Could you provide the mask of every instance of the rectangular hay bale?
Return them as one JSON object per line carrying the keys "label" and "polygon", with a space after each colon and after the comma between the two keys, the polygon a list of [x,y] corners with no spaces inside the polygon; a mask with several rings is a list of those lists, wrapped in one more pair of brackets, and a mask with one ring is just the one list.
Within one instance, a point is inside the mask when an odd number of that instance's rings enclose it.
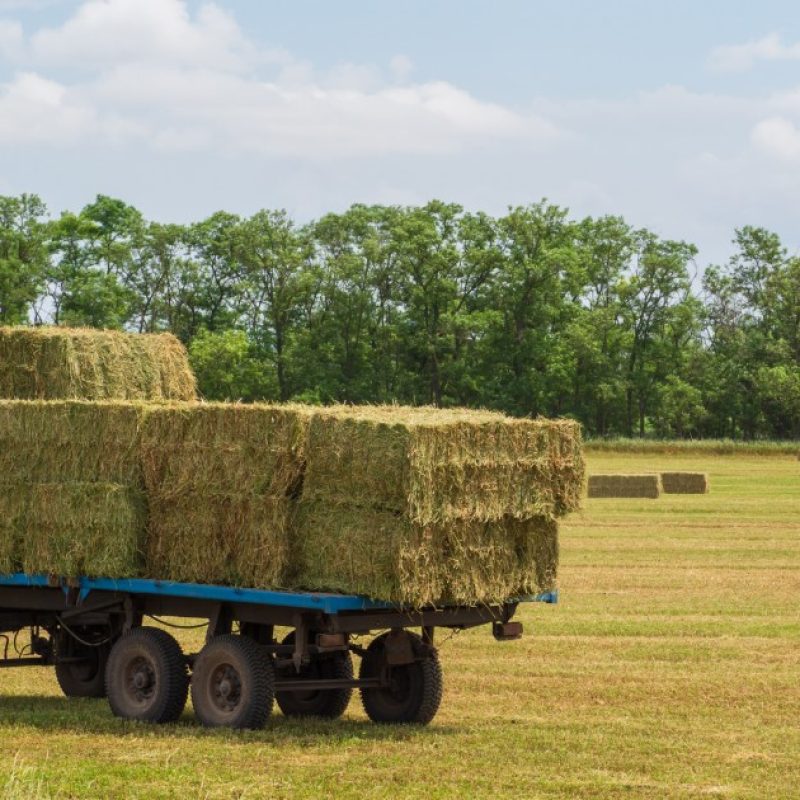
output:
{"label": "rectangular hay bale", "polygon": [[291,584],[298,587],[358,593],[415,607],[449,602],[471,604],[498,602],[511,597],[554,588],[558,557],[557,522],[548,518],[521,520],[509,517],[495,521],[457,520],[442,524],[418,525],[391,511],[315,502],[299,504],[294,524]]}
{"label": "rectangular hay bale", "polygon": [[383,406],[322,408],[311,414],[305,451],[306,471],[303,486],[303,499],[378,508],[399,512],[421,525],[457,520],[496,520],[508,515],[517,518],[559,516],[579,506],[583,480],[580,426],[570,420],[512,419],[492,412]]}
{"label": "rectangular hay bale", "polygon": [[704,473],[682,472],[663,472],[660,474],[663,491],[667,494],[706,494],[709,490],[708,474]]}
{"label": "rectangular hay bale", "polygon": [[166,400],[193,400],[196,395],[196,379],[190,367],[186,350],[180,341],[171,334],[137,334],[118,331],[77,328],[16,326],[0,328],[0,397],[19,399],[80,399],[99,400],[108,399],[161,401]]}
{"label": "rectangular hay bale", "polygon": [[188,492],[182,495],[151,499],[146,552],[148,575],[158,579],[190,582],[215,583],[258,588],[277,588],[285,585],[289,543],[288,527],[291,505],[289,499],[247,494],[211,494],[203,492]]}
{"label": "rectangular hay bale", "polygon": [[269,494],[278,498],[297,490],[303,474],[302,454],[305,430],[303,413],[296,408],[255,404],[185,403],[148,407],[142,424],[141,455],[145,484],[149,492],[160,499],[189,492]]}
{"label": "rectangular hay bale", "polygon": [[15,527],[13,565],[28,573],[51,573],[66,576],[134,577],[142,574],[144,537],[146,522],[146,501],[141,491],[124,485],[106,483],[3,484],[0,490],[8,502],[9,497],[21,509]]}
{"label": "rectangular hay bale", "polygon": [[661,489],[661,483],[659,474],[607,474],[603,475],[590,475],[588,481],[588,498],[647,498],[654,499],[659,497]]}
{"label": "rectangular hay bale", "polygon": [[143,406],[131,403],[113,402],[0,400],[0,480],[37,483],[76,483],[97,482],[139,485],[141,481],[139,439]]}
{"label": "rectangular hay bale", "polygon": [[150,501],[147,554],[148,566],[153,576],[170,580],[232,584],[264,588],[284,586],[289,547],[289,521],[294,494],[299,491],[303,468],[304,417],[298,409],[277,406],[206,403],[198,404],[177,404],[149,408],[144,419],[141,450],[144,479]]}

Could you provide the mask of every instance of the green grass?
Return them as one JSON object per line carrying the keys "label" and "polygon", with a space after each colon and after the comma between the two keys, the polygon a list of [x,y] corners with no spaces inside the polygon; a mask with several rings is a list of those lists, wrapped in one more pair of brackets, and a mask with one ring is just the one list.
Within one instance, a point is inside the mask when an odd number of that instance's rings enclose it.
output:
{"label": "green grass", "polygon": [[800,454],[800,441],[771,441],[767,440],[745,441],[726,439],[679,440],[659,440],[635,438],[612,438],[610,439],[590,439],[585,442],[585,450],[590,453],[661,454],[689,455],[693,454],[728,455],[768,455],[779,454],[796,455]]}
{"label": "green grass", "polygon": [[[263,732],[203,731],[188,710],[178,725],[156,728],[114,720],[103,701],[68,701],[60,696],[52,672],[37,669],[0,672],[0,796],[10,797],[419,798],[799,798],[800,794],[800,461],[788,455],[719,457],[705,453],[635,455],[591,452],[588,471],[691,470],[711,473],[709,496],[664,496],[657,500],[592,500],[562,528],[561,604],[526,606],[520,614],[528,632],[520,642],[495,643],[486,629],[458,634],[440,649],[447,682],[442,710],[429,728],[384,728],[368,723],[356,699],[341,722],[298,723],[276,713]],[[200,635],[182,636],[188,645]]]}

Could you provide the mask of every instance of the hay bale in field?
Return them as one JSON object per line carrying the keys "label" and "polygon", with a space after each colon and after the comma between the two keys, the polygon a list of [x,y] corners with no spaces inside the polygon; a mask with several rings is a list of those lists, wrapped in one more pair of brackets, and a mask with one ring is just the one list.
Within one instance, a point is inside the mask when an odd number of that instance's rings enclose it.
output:
{"label": "hay bale in field", "polygon": [[295,493],[299,490],[303,471],[304,415],[297,407],[215,404],[177,404],[149,408],[143,422],[141,449],[144,480],[150,502],[147,551],[148,566],[153,575],[163,579],[228,583],[264,587],[284,586],[289,546],[288,522]]}
{"label": "hay bale in field", "polygon": [[487,521],[509,516],[519,518],[559,516],[579,506],[584,471],[579,424],[569,421],[511,419],[491,412],[383,406],[379,407],[335,407],[318,409],[311,415],[305,452],[306,470],[303,486],[303,499],[395,511],[423,526],[452,520]]}
{"label": "hay bale in field", "polygon": [[121,402],[39,401],[0,400],[0,481],[40,483],[75,483],[98,482],[140,485],[139,433],[143,412],[142,405]]}
{"label": "hay bale in field", "polygon": [[659,474],[608,474],[606,475],[590,475],[588,481],[588,497],[593,498],[649,498],[653,499],[659,497],[661,489],[661,483]]}
{"label": "hay bale in field", "polygon": [[660,474],[663,491],[667,494],[703,494],[708,492],[709,488],[708,475],[704,473],[680,472],[663,472]]}
{"label": "hay bale in field", "polygon": [[554,588],[558,556],[557,522],[546,518],[520,520],[508,517],[493,522],[456,520],[444,524],[418,525],[391,511],[331,505],[323,502],[301,502],[294,522],[293,561],[290,579],[292,586],[321,590],[354,592],[415,607],[448,602],[471,604],[497,602],[516,595]]}
{"label": "hay bale in field", "polygon": [[84,575],[114,577],[130,577],[140,575],[143,565],[142,555],[146,518],[146,502],[142,492],[128,486],[109,483],[5,483],[0,486],[0,513],[12,512],[11,523],[2,525],[0,547],[4,572],[20,568],[27,573],[52,573],[67,576]]}
{"label": "hay bale in field", "polygon": [[172,334],[132,334],[123,332],[92,329],[20,326],[16,327],[0,327],[0,397],[19,399],[158,400],[192,400],[196,394],[196,381],[183,346]]}

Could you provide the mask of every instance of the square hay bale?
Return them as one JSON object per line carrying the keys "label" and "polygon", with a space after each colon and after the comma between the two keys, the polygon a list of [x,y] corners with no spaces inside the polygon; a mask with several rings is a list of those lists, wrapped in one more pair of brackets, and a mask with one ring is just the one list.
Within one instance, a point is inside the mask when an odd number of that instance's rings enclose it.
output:
{"label": "square hay bale", "polygon": [[706,494],[709,490],[708,474],[704,473],[680,472],[663,472],[660,474],[663,491],[667,494]]}
{"label": "square hay bale", "polygon": [[454,520],[487,521],[509,516],[519,518],[559,516],[578,507],[582,490],[584,465],[581,453],[580,425],[571,421],[512,419],[492,412],[380,406],[321,408],[311,414],[305,451],[306,469],[303,487],[303,499],[376,508],[399,513],[422,526]]}
{"label": "square hay bale", "polygon": [[20,326],[16,327],[0,327],[0,397],[20,399],[55,399],[190,400],[196,397],[196,381],[183,346],[172,334],[135,334],[118,331],[73,328]]}
{"label": "square hay bale", "polygon": [[140,575],[143,567],[142,555],[146,522],[146,501],[141,491],[124,485],[105,483],[26,484],[3,484],[1,491],[24,511],[17,516],[16,532],[17,540],[13,560],[27,573],[50,573],[66,576],[82,575],[112,577],[134,577]]}
{"label": "square hay bale", "polygon": [[145,483],[149,492],[160,499],[189,492],[270,494],[279,498],[298,490],[302,477],[305,416],[299,408],[253,404],[198,403],[149,406],[144,418],[141,440],[141,456]]}
{"label": "square hay bale", "polygon": [[400,603],[408,607],[455,603],[477,604],[501,601],[513,596],[554,588],[558,557],[557,523],[548,517],[520,520],[510,517],[495,521],[457,520],[442,524],[419,525],[391,511],[315,502],[301,502],[293,522],[294,527],[291,578],[292,586],[320,590],[351,592]]}
{"label": "square hay bale", "polygon": [[145,415],[141,448],[144,479],[150,502],[147,555],[148,566],[153,575],[164,579],[269,587],[284,586],[289,547],[288,521],[294,497],[302,483],[305,416],[299,408],[253,405],[202,403],[150,407]]}
{"label": "square hay bale", "polygon": [[138,485],[142,482],[139,454],[139,438],[143,409],[141,405],[117,402],[53,401],[32,401],[0,400],[0,480],[18,482],[43,483],[75,483],[98,482]]}
{"label": "square hay bale", "polygon": [[291,501],[287,498],[276,498],[245,493],[223,494],[191,491],[178,496],[151,499],[146,552],[148,575],[160,579],[193,582],[226,584],[259,588],[277,588],[285,585],[289,546],[288,523],[291,511]]}
{"label": "square hay bale", "polygon": [[605,475],[590,475],[588,481],[588,497],[593,498],[658,498],[661,490],[661,483],[659,474],[607,474]]}

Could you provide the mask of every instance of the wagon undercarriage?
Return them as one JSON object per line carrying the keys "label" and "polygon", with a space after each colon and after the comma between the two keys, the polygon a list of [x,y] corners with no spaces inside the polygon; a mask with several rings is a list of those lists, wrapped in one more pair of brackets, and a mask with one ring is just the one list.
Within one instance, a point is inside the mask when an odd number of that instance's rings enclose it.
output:
{"label": "wagon undercarriage", "polygon": [[[435,716],[442,696],[442,675],[435,643],[435,628],[464,629],[490,623],[495,639],[515,639],[522,635],[522,624],[511,621],[517,607],[516,601],[491,606],[404,609],[349,595],[272,591],[142,580],[64,579],[19,574],[0,578],[0,667],[53,665],[66,696],[107,696],[113,712],[120,717],[159,723],[179,718],[191,693],[195,714],[204,725],[255,729],[265,724],[275,701],[286,716],[317,716],[335,718],[343,714],[355,689],[360,692],[365,711],[373,721],[388,723],[427,723]],[[165,617],[207,621],[205,645],[197,652],[184,653],[176,639],[163,628],[143,624],[147,619]],[[360,635],[382,632],[365,647],[357,640]],[[290,633],[278,642],[275,627],[291,628]],[[356,674],[352,656],[360,657],[360,668]],[[535,598],[555,603],[555,594]],[[22,632],[28,629],[29,637],[22,643]]]}

